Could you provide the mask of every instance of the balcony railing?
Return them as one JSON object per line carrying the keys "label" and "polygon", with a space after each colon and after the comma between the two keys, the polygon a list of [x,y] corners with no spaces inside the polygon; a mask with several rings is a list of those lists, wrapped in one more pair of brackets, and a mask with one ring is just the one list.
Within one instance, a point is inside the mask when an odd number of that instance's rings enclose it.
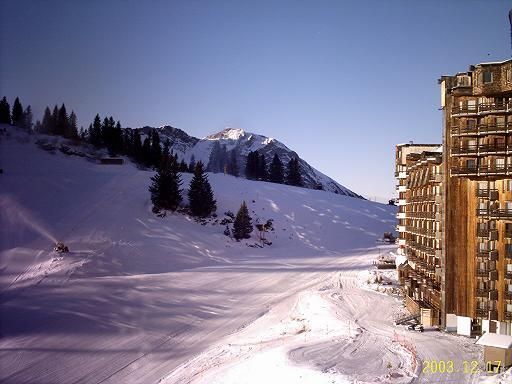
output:
{"label": "balcony railing", "polygon": [[457,115],[480,114],[484,113],[497,112],[505,112],[509,111],[509,103],[481,103],[476,105],[456,106],[452,107],[452,115],[456,116]]}
{"label": "balcony railing", "polygon": [[512,216],[512,210],[506,209],[495,209],[481,208],[477,208],[476,211],[476,215],[479,216],[489,216],[492,218],[511,218]]}
{"label": "balcony railing", "polygon": [[489,310],[486,308],[477,308],[476,311],[476,316],[479,317],[485,317],[485,319],[488,315]]}
{"label": "balcony railing", "polygon": [[476,195],[477,197],[488,198],[492,195],[494,195],[497,193],[499,193],[498,189],[477,189],[476,191]]}
{"label": "balcony railing", "polygon": [[486,288],[484,289],[476,289],[476,296],[479,297],[488,297],[488,296],[490,289]]}
{"label": "balcony railing", "polygon": [[435,219],[435,212],[406,212],[406,216],[412,218],[418,218]]}
{"label": "balcony railing", "polygon": [[485,165],[473,166],[467,167],[469,166],[453,166],[451,169],[451,174],[456,176],[457,175],[490,175],[492,174],[501,175],[509,173],[512,173],[512,164],[505,165],[495,165],[489,166]]}
{"label": "balcony railing", "polygon": [[479,277],[488,277],[489,275],[490,270],[488,269],[477,269],[476,271],[476,275]]}
{"label": "balcony railing", "polygon": [[453,126],[450,132],[452,136],[466,136],[483,135],[499,133],[505,133],[512,132],[512,124],[508,123],[500,123],[498,124],[483,124],[472,126]]}
{"label": "balcony railing", "polygon": [[496,154],[501,153],[505,154],[508,151],[512,151],[512,147],[507,147],[506,143],[499,143],[495,144],[470,145],[462,147],[451,147],[451,155],[473,155]]}

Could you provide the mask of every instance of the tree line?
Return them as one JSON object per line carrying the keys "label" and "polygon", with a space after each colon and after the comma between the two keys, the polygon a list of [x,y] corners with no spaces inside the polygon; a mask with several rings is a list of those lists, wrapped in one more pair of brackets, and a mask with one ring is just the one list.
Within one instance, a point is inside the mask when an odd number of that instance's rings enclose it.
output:
{"label": "tree line", "polygon": [[253,180],[260,180],[283,184],[287,184],[297,186],[304,186],[299,166],[299,161],[297,157],[292,157],[286,165],[286,172],[283,164],[277,153],[274,155],[269,167],[267,168],[265,156],[257,151],[251,151],[248,155],[245,170],[246,178]]}
{"label": "tree line", "polygon": [[[116,122],[112,116],[101,118],[98,113],[87,129],[77,127],[77,116],[73,110],[69,115],[64,102],[59,108],[56,104],[52,110],[47,106],[44,112],[42,120],[32,124],[33,117],[30,105],[24,109],[18,97],[15,99],[12,110],[5,96],[0,102],[0,123],[10,124],[45,134],[56,135],[90,144],[97,148],[106,148],[111,156],[122,155],[129,156],[135,162],[146,167],[158,169],[164,160],[163,156],[173,156],[173,161],[179,172],[185,172],[194,173],[196,164],[193,154],[188,165],[184,159],[179,160],[176,154],[169,153],[171,144],[167,138],[163,144],[156,129],[151,129],[145,136],[143,141],[140,131],[136,129],[123,129],[119,120]],[[245,175],[248,179],[266,181],[297,186],[304,186],[297,157],[291,158],[285,166],[277,154],[273,156],[271,163],[267,166],[265,155],[256,151],[252,151],[248,154],[245,166]],[[206,171],[217,173],[224,173],[240,177],[240,168],[238,162],[238,155],[236,147],[228,151],[226,145],[215,140],[211,150]]]}

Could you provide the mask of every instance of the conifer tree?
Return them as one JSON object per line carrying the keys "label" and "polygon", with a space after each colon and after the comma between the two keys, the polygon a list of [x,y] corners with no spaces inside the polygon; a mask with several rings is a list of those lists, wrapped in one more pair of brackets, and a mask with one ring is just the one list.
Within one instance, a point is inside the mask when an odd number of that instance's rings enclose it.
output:
{"label": "conifer tree", "polygon": [[286,178],[287,184],[297,186],[303,186],[303,182],[302,177],[300,173],[299,167],[298,158],[294,157],[296,158],[291,158],[289,162],[288,161],[287,173]]}
{"label": "conifer tree", "polygon": [[152,165],[151,153],[151,149],[150,138],[147,136],[144,140],[142,146],[141,156],[142,162],[144,165],[148,167]]}
{"label": "conifer tree", "polygon": [[5,124],[11,124],[11,115],[10,106],[5,96],[4,96],[0,102],[0,123]]}
{"label": "conifer tree", "polygon": [[221,147],[219,141],[214,141],[210,154],[208,163],[207,168],[208,171],[215,173],[221,172],[222,170],[220,165],[221,161]]}
{"label": "conifer tree", "polygon": [[141,163],[143,162],[142,143],[140,134],[138,130],[136,129],[133,134],[133,156],[136,162]]}
{"label": "conifer tree", "polygon": [[259,156],[258,167],[258,179],[261,180],[267,180],[267,173],[266,160],[264,154],[260,154]]}
{"label": "conifer tree", "polygon": [[76,117],[76,115],[72,109],[72,111],[70,115],[66,126],[66,130],[64,135],[65,137],[74,139],[78,138],[77,115]]}
{"label": "conifer tree", "polygon": [[41,126],[41,133],[50,134],[53,132],[52,123],[53,125],[51,112],[48,106],[47,106],[44,112],[43,118]]}
{"label": "conifer tree", "polygon": [[269,173],[269,181],[276,183],[284,183],[284,176],[283,165],[277,153],[274,156],[270,166]]}
{"label": "conifer tree", "polygon": [[228,169],[228,173],[236,177],[240,176],[239,175],[239,169],[237,159],[237,155],[236,150],[234,147],[230,152],[230,159]]}
{"label": "conifer tree", "polygon": [[151,159],[151,163],[154,167],[158,167],[160,163],[162,156],[162,150],[160,142],[160,137],[157,131],[158,130],[153,129],[150,134],[151,138],[151,153],[150,155]]}
{"label": "conifer tree", "polygon": [[94,145],[96,147],[100,147],[102,143],[102,127],[101,120],[99,114],[97,114],[94,119],[93,123],[92,124],[89,128],[89,137],[90,143]]}
{"label": "conifer tree", "polygon": [[153,213],[161,215],[165,215],[165,210],[175,211],[182,200],[181,189],[180,191],[181,181],[181,177],[175,170],[176,167],[171,163],[175,160],[171,157],[162,158],[161,164],[156,174],[151,178],[152,182],[151,186],[149,188],[153,205]]}
{"label": "conifer tree", "polygon": [[189,172],[192,173],[194,172],[196,163],[195,161],[195,157],[194,154],[192,154],[190,159],[189,166]]}
{"label": "conifer tree", "polygon": [[259,155],[257,151],[250,151],[247,157],[245,172],[247,178],[250,179],[258,179],[259,159]]}
{"label": "conifer tree", "polygon": [[59,134],[57,132],[57,124],[59,116],[59,109],[57,105],[55,105],[52,112],[51,123],[51,130],[49,133],[53,135]]}
{"label": "conifer tree", "polygon": [[179,165],[180,172],[184,173],[188,172],[188,167],[184,159],[182,159],[180,163],[180,167]]}
{"label": "conifer tree", "polygon": [[252,224],[252,220],[249,214],[245,201],[243,201],[237,213],[234,221],[232,233],[234,238],[238,240],[242,239],[246,239],[250,238],[250,235],[253,229]]}
{"label": "conifer tree", "polygon": [[32,106],[28,105],[22,115],[20,126],[25,129],[29,131],[33,130],[32,129],[33,123],[33,116],[32,112],[31,107]]}
{"label": "conifer tree", "polygon": [[64,106],[64,102],[59,110],[58,108],[57,119],[55,125],[55,134],[62,136],[64,136],[67,131],[68,133],[68,117],[65,105]]}
{"label": "conifer tree", "polygon": [[207,176],[203,169],[203,165],[201,161],[196,163],[193,177],[190,184],[188,194],[190,210],[193,216],[204,217],[208,216],[216,210],[216,202]]}
{"label": "conifer tree", "polygon": [[13,125],[18,126],[23,123],[22,122],[23,112],[23,108],[20,102],[18,97],[16,97],[16,98],[13,105],[12,110],[11,120]]}
{"label": "conifer tree", "polygon": [[34,126],[34,131],[40,133],[42,132],[42,125],[40,121],[41,120],[37,120]]}
{"label": "conifer tree", "polygon": [[[114,154],[118,154],[122,152],[123,150],[123,132],[122,130],[120,121],[117,121],[113,127],[112,134],[112,150]],[[114,123],[112,118],[112,124]]]}

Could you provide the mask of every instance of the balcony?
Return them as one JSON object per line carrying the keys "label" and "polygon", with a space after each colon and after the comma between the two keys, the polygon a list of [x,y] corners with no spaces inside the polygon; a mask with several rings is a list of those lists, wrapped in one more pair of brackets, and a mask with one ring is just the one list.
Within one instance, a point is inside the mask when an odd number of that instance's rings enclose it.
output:
{"label": "balcony", "polygon": [[481,277],[488,277],[490,270],[488,269],[477,269],[476,272],[476,276]]}
{"label": "balcony", "polygon": [[508,149],[506,143],[498,143],[494,144],[470,145],[462,147],[451,147],[451,156],[458,156],[469,155],[474,156],[492,154],[506,154]]}
{"label": "balcony", "polygon": [[451,176],[459,176],[496,175],[503,175],[507,174],[512,173],[512,164],[506,165],[496,165],[490,166],[484,165],[476,166],[455,166],[451,168]]}
{"label": "balcony", "polygon": [[512,131],[512,124],[508,123],[501,123],[497,124],[481,124],[477,126],[453,126],[450,131],[452,137],[465,136],[473,136],[495,134],[504,134],[508,133]]}
{"label": "balcony", "polygon": [[[497,189],[477,189],[476,192],[476,196],[479,197],[486,198],[490,198],[491,196],[495,197],[496,194],[499,193]],[[492,199],[495,200],[497,199]]]}
{"label": "balcony", "polygon": [[512,210],[506,209],[495,209],[481,208],[477,208],[476,211],[476,215],[479,216],[488,216],[492,218],[498,218],[496,219],[505,218],[512,218]]}
{"label": "balcony", "polygon": [[406,216],[412,218],[416,218],[435,219],[435,212],[406,212]]}
{"label": "balcony", "polygon": [[509,111],[509,103],[480,103],[480,104],[461,106],[456,106],[452,107],[452,116],[457,117],[455,116],[460,116],[477,115],[491,113],[503,113]]}
{"label": "balcony", "polygon": [[512,291],[505,291],[505,292],[504,296],[506,300],[512,300]]}
{"label": "balcony", "polygon": [[483,297],[487,298],[490,290],[487,288],[483,288],[485,289],[476,289],[476,296],[479,297]]}
{"label": "balcony", "polygon": [[512,320],[512,312],[506,311],[505,312],[505,319],[508,320]]}
{"label": "balcony", "polygon": [[476,317],[485,318],[487,318],[488,314],[488,309],[484,308],[477,308],[476,311]]}

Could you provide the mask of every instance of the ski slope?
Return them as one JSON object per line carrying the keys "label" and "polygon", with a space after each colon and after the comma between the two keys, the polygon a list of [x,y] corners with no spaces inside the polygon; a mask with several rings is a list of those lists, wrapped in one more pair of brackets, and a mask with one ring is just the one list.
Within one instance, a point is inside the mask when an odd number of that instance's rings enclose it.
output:
{"label": "ski slope", "polygon": [[[279,377],[288,382],[348,382],[354,380],[404,383],[414,377],[410,353],[392,342],[394,327],[392,317],[401,309],[397,299],[361,287],[360,272],[368,269],[377,253],[376,240],[395,226],[394,207],[325,192],[235,178],[219,174],[209,175],[218,205],[218,221],[228,209],[235,212],[244,199],[254,219],[262,222],[273,218],[275,230],[266,236],[273,244],[260,249],[248,246],[258,242],[255,235],[249,241],[236,242],[223,235],[224,227],[212,221],[203,225],[182,214],[169,214],[165,219],[153,216],[147,189],[152,172],[139,170],[128,161],[123,165],[100,165],[86,159],[42,151],[34,143],[37,138],[16,131],[0,137],[0,221],[0,300],[1,306],[0,383],[69,383],[244,382],[242,378],[258,378],[246,372],[267,372],[266,382]],[[446,336],[413,335],[439,359],[454,353],[467,353],[467,343],[454,343]],[[58,255],[50,250],[57,239],[70,247],[70,254]],[[184,189],[191,175],[184,175]]]}

